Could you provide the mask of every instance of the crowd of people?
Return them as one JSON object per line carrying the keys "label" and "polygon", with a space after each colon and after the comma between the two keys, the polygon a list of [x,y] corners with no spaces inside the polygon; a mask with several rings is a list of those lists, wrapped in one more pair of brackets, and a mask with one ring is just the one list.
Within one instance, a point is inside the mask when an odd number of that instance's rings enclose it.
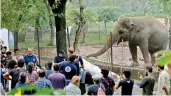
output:
{"label": "crowd of people", "polygon": [[[2,84],[4,90],[7,92],[12,89],[27,85],[34,85],[37,87],[37,91],[38,91],[44,88],[62,89],[63,90],[69,95],[84,95],[82,94],[89,95],[113,95],[115,91],[116,90],[121,87],[121,95],[132,95],[132,92],[134,84],[134,80],[131,79],[131,71],[129,70],[124,70],[122,74],[120,75],[120,79],[121,79],[118,84],[115,83],[113,79],[108,76],[109,75],[109,71],[107,69],[103,68],[101,70],[101,74],[103,75],[99,75],[97,74],[92,76],[91,73],[84,68],[84,63],[82,57],[75,54],[73,49],[69,48],[68,50],[69,54],[68,57],[66,54],[62,49],[56,57],[55,57],[53,62],[49,61],[44,65],[43,66],[45,67],[40,67],[38,57],[34,54],[33,53],[33,49],[29,48],[28,47],[27,53],[25,56],[21,55],[19,49],[14,49],[14,53],[13,55],[11,51],[7,51],[7,49],[5,46],[1,46],[1,86]],[[142,80],[141,83],[137,83],[137,84],[143,91],[142,95],[152,95],[153,93],[155,83],[155,79],[152,73],[153,71],[153,67],[151,66],[147,66],[146,69],[146,76],[143,78],[140,76]],[[164,95],[168,95],[170,94],[169,89],[170,91],[170,77],[168,73],[168,70],[164,70],[164,66],[158,66],[159,73],[157,94]],[[39,68],[35,67],[39,65]]]}

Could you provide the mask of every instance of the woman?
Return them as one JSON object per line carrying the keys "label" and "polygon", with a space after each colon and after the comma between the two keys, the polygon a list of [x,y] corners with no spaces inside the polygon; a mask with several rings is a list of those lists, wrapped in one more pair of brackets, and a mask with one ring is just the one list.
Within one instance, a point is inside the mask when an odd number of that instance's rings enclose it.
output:
{"label": "woman", "polygon": [[36,71],[34,71],[34,67],[32,62],[31,61],[28,65],[28,71],[26,75],[27,77],[27,82],[28,84],[32,84],[36,82],[38,79],[38,75]]}

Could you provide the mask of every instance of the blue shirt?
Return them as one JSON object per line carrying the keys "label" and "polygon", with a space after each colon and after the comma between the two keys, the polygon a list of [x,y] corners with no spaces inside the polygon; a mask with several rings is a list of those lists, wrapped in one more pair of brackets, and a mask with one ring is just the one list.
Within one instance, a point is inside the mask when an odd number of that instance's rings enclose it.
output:
{"label": "blue shirt", "polygon": [[77,75],[77,67],[73,64],[70,62],[66,62],[62,64],[61,64],[60,68],[60,72],[65,75],[66,79],[67,79],[71,80],[74,75]]}
{"label": "blue shirt", "polygon": [[42,78],[41,78],[35,82],[35,86],[36,85],[38,90],[45,88],[52,88],[52,86],[51,81],[47,79],[44,77]]}
{"label": "blue shirt", "polygon": [[54,63],[59,63],[63,61],[67,61],[67,57],[65,55],[64,57],[56,56],[54,59]]}
{"label": "blue shirt", "polygon": [[48,76],[53,73],[53,70],[49,69],[51,68],[46,68],[45,71],[45,76],[48,80]]}
{"label": "blue shirt", "polygon": [[24,58],[26,66],[26,70],[28,67],[28,63],[31,62],[35,65],[37,60],[37,59],[35,55],[28,56],[30,55],[25,55]]}
{"label": "blue shirt", "polygon": [[15,87],[17,88],[20,87],[27,85],[25,82],[18,82]]}

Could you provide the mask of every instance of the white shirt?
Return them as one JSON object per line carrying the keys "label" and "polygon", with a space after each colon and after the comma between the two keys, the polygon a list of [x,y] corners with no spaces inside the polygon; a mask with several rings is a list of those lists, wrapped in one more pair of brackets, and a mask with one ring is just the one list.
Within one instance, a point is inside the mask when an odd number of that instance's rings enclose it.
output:
{"label": "white shirt", "polygon": [[159,73],[158,84],[157,94],[158,93],[157,95],[166,95],[165,91],[162,89],[165,85],[168,89],[169,91],[170,87],[170,81],[169,74],[165,71],[164,70]]}

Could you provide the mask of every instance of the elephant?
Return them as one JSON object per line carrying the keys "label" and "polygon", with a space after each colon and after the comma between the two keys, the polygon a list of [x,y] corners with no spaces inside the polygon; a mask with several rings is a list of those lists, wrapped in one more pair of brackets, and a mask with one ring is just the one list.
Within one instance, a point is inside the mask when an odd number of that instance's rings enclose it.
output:
{"label": "elephant", "polygon": [[[137,47],[139,46],[142,53],[144,59],[144,63],[146,66],[149,65],[154,65],[155,63],[155,59],[153,55],[156,52],[162,50],[166,50],[169,44],[169,32],[165,26],[156,19],[152,17],[123,17],[119,19],[112,33],[112,38],[110,38],[107,40],[107,44],[104,45],[98,52],[91,54],[85,57],[95,57],[99,56],[109,49],[114,43],[116,43],[118,44],[123,41],[123,42],[128,41],[128,43],[129,47],[133,62],[132,61],[132,66],[138,66],[137,53]],[[150,52],[150,56],[149,54]]]}

